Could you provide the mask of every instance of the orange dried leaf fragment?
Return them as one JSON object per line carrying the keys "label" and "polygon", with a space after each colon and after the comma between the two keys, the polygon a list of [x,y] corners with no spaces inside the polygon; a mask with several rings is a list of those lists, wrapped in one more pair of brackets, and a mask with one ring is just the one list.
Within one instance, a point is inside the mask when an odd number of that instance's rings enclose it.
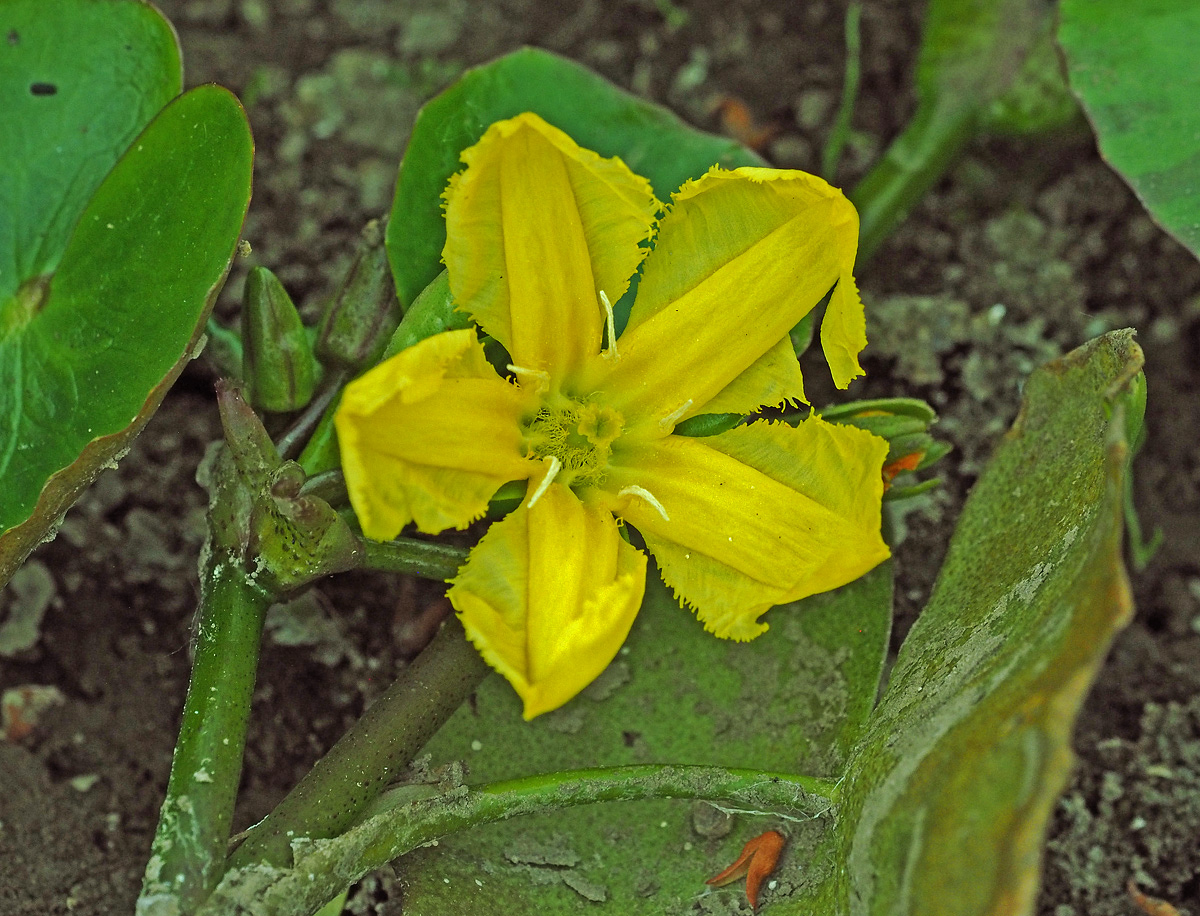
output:
{"label": "orange dried leaf fragment", "polygon": [[747,842],[737,860],[723,871],[705,882],[711,886],[722,887],[746,876],[746,894],[753,910],[757,910],[757,899],[762,883],[774,872],[786,841],[784,836],[778,831],[769,830]]}
{"label": "orange dried leaf fragment", "polygon": [[720,118],[722,132],[755,151],[762,152],[767,146],[780,132],[780,125],[774,122],[760,123],[744,100],[731,95],[723,95],[717,99],[714,107]]}
{"label": "orange dried leaf fragment", "polygon": [[1136,906],[1150,916],[1180,916],[1179,911],[1172,905],[1163,900],[1145,895],[1140,890],[1132,879],[1127,883],[1127,890]]}

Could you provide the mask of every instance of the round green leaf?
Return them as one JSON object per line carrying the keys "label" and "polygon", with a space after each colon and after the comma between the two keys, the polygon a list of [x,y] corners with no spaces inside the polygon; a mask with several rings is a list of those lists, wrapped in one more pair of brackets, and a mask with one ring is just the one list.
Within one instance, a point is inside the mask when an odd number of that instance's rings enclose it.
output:
{"label": "round green leaf", "polygon": [[686,179],[698,177],[716,163],[728,168],[765,163],[755,154],[735,141],[694,130],[666,109],[631,95],[581,65],[539,49],[524,48],[472,70],[423,107],[416,120],[401,167],[387,232],[387,248],[400,301],[406,306],[439,274],[446,230],[440,197],[450,177],[461,169],[460,152],[478,141],[490,124],[529,110],[569,134],[576,142],[607,157],[619,156],[632,170],[650,180],[658,197],[665,202]]}
{"label": "round green leaf", "polygon": [[249,200],[253,146],[245,114],[235,97],[223,88],[203,85],[169,104],[135,141],[94,194],[75,227],[55,275],[24,300],[0,330],[0,533],[0,583],[103,467],[124,452],[190,356],[231,260]]}
{"label": "round green leaf", "polygon": [[1064,0],[1060,12],[1059,41],[1066,53],[1071,86],[1080,97],[1095,130],[1103,157],[1127,180],[1159,224],[1200,257],[1200,104],[1200,68],[1197,64],[1197,44],[1200,39],[1200,6],[1192,0],[1144,0],[1135,4],[1116,0]]}
{"label": "round green leaf", "polygon": [[182,76],[179,48],[171,25],[150,4],[123,0],[3,0],[0,4],[0,105],[6,127],[0,131],[0,302],[0,329],[20,284],[55,270],[78,216],[102,179],[133,139],[165,104],[180,92]]}
{"label": "round green leaf", "polygon": [[[891,614],[891,563],[886,563],[842,589],[769,611],[769,632],[746,644],[711,637],[651,571],[644,603],[622,654],[594,684],[563,708],[527,723],[521,720],[519,701],[504,680],[492,676],[426,747],[434,763],[463,759],[473,784],[584,766],[663,762],[728,766],[836,777],[861,736],[874,701],[887,648]],[[399,861],[407,913],[464,916],[485,912],[557,914],[587,912],[639,916],[692,912],[692,900],[706,892],[704,881],[732,862],[747,839],[783,822],[742,814],[728,820],[705,802],[641,801],[591,806],[519,818],[442,838],[436,847],[413,851]],[[803,881],[813,866],[808,854],[829,826],[827,818],[787,822],[791,848],[776,876],[784,884]],[[718,892],[734,908],[744,892],[736,885]]]}

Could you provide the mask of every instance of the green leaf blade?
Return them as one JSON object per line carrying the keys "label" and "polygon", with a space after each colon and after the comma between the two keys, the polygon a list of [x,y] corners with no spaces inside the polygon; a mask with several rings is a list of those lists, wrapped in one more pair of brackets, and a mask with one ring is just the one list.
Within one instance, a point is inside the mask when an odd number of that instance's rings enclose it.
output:
{"label": "green leaf blade", "polygon": [[243,108],[227,90],[206,85],[177,98],[149,125],[96,191],[76,226],[42,304],[26,325],[0,339],[0,416],[10,419],[0,432],[0,485],[5,493],[0,519],[0,583],[101,469],[122,454],[190,357],[231,260],[249,199],[253,146]]}
{"label": "green leaf blade", "polygon": [[524,48],[470,71],[420,110],[401,166],[387,233],[387,246],[399,298],[406,308],[438,274],[446,230],[440,197],[450,177],[462,168],[459,153],[476,142],[491,123],[531,110],[570,135],[578,143],[605,156],[619,156],[635,172],[649,179],[663,202],[687,179],[699,177],[714,163],[729,168],[765,164],[757,155],[731,140],[694,130],[665,109],[633,96],[580,65],[540,49]]}
{"label": "green leaf blade", "polygon": [[77,218],[98,184],[135,136],[181,88],[182,72],[179,47],[172,27],[152,5],[121,0],[59,0],[52,4],[31,0],[0,4],[0,105],[7,123],[20,128],[0,131],[0,215],[0,311],[23,281],[55,270]]}
{"label": "green leaf blade", "polygon": [[[891,613],[891,563],[886,563],[844,589],[769,611],[770,631],[750,643],[729,643],[708,635],[689,612],[680,608],[654,573],[627,649],[594,686],[561,710],[525,724],[518,701],[506,683],[493,676],[426,747],[435,763],[463,759],[473,784],[584,766],[663,762],[726,766],[836,776],[861,736],[875,698],[887,647]],[[442,839],[436,848],[419,850],[400,859],[407,911],[417,916],[478,913],[484,900],[490,913],[503,900],[505,912],[574,913],[582,909],[629,916],[691,913],[695,897],[714,892],[739,900],[740,888],[708,892],[703,882],[731,862],[747,839],[778,823],[742,813],[722,827],[703,819],[720,813],[689,802],[642,801],[590,806],[513,820]],[[826,818],[787,822],[792,849],[779,874],[784,881],[798,881],[812,867],[806,856],[828,828]]]}
{"label": "green leaf blade", "polygon": [[1126,623],[1132,606],[1121,558],[1121,477],[1124,465],[1123,421],[1109,417],[1110,397],[1137,374],[1142,354],[1128,331],[1109,334],[1038,372],[1029,380],[1023,412],[969,499],[928,607],[909,634],[865,739],[850,764],[831,852],[846,868],[780,910],[784,913],[945,914],[976,916],[1033,912],[1044,827],[1071,766],[1070,731],[1076,712],[1115,632]]}
{"label": "green leaf blade", "polygon": [[1200,33],[1200,7],[1189,0],[1157,0],[1133,4],[1102,0],[1063,0],[1058,39],[1065,52],[1071,86],[1080,97],[1097,136],[1102,156],[1128,181],[1158,223],[1195,254],[1200,257],[1200,106],[1200,70],[1196,65],[1196,38]]}

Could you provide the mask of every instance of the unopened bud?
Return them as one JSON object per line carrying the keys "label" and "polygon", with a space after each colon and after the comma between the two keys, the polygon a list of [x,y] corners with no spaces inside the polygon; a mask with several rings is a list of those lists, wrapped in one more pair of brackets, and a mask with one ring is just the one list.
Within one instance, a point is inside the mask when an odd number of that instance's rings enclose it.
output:
{"label": "unopened bud", "polygon": [[284,462],[276,471],[251,512],[247,554],[255,564],[258,584],[276,595],[285,595],[323,576],[353,568],[361,558],[361,543],[344,518],[320,498],[299,492],[306,476],[295,462]]}
{"label": "unopened bud", "polygon": [[400,320],[401,314],[399,302],[395,293],[384,241],[383,229],[379,221],[371,221],[364,230],[358,250],[348,272],[326,308],[317,337],[316,352],[319,359],[327,365],[357,370],[369,367],[379,360]]}
{"label": "unopened bud", "polygon": [[251,403],[263,411],[286,412],[301,409],[309,403],[315,389],[317,370],[307,332],[289,295],[275,275],[265,267],[254,267],[248,274],[245,288],[243,322],[243,376],[247,384]]}
{"label": "unopened bud", "polygon": [[[936,412],[924,401],[908,398],[890,398],[852,402],[820,410],[823,418],[829,421],[864,429],[886,440],[890,447],[883,468],[885,482],[889,488],[894,478],[902,472],[923,470],[937,462],[951,450],[951,445],[937,440],[928,431],[937,419]],[[888,498],[895,499],[913,495],[937,483],[926,481],[913,487],[889,489]]]}

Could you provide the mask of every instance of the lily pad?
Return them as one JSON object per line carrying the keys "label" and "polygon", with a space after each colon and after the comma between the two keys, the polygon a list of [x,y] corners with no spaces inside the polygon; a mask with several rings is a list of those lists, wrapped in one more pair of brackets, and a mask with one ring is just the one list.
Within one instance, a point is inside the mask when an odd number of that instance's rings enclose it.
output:
{"label": "lily pad", "polygon": [[605,156],[619,156],[632,170],[650,180],[659,199],[666,202],[686,179],[698,177],[716,163],[728,168],[765,165],[760,157],[737,142],[693,129],[668,110],[631,95],[581,65],[540,49],[524,48],[470,71],[423,107],[416,120],[400,169],[386,243],[400,301],[406,308],[440,272],[446,227],[440,197],[450,177],[461,169],[460,152],[477,142],[490,124],[529,110],[570,135],[576,142]]}
{"label": "lily pad", "polygon": [[1058,40],[1065,52],[1071,86],[1081,99],[1094,128],[1102,156],[1126,179],[1161,226],[1200,257],[1200,86],[1200,69],[1195,55],[1200,32],[1200,7],[1192,0],[1158,0],[1131,4],[1116,0],[1062,0]]}
{"label": "lily pad", "polygon": [[[623,653],[591,687],[562,709],[525,724],[517,697],[502,679],[492,676],[426,747],[434,763],[465,760],[472,785],[573,767],[658,762],[705,764],[836,776],[859,739],[876,696],[891,622],[891,563],[840,590],[770,611],[768,632],[749,644],[714,640],[675,600],[652,572],[645,602]],[[733,860],[747,839],[773,826],[790,833],[793,852],[778,877],[786,883],[800,881],[808,866],[799,850],[814,847],[827,827],[825,819],[785,822],[747,812],[728,816],[706,803],[646,801],[577,808],[483,827],[442,839],[436,847],[418,850],[399,860],[407,914],[422,916],[502,912],[550,914],[588,912],[654,916],[691,912],[694,898],[707,892],[703,882]],[[734,886],[710,893],[736,911],[742,892]]]}
{"label": "lily pad", "polygon": [[1121,552],[1124,422],[1111,401],[1136,375],[1143,360],[1129,330],[1107,334],[1032,375],[1021,414],[973,491],[960,519],[929,604],[907,638],[864,740],[850,760],[837,816],[824,852],[842,865],[776,908],[779,914],[910,914],[960,916],[1033,913],[1046,823],[1071,767],[1070,735],[1076,713],[1116,631],[1127,622],[1132,608]]}
{"label": "lily pad", "polygon": [[0,135],[0,214],[0,338],[13,306],[11,301],[22,284],[54,271],[78,217],[104,176],[154,115],[180,92],[182,79],[180,52],[173,28],[151,4],[124,0],[9,0],[0,6],[0,110],[4,111],[6,127]]}
{"label": "lily pad", "polygon": [[199,340],[203,323],[228,270],[249,199],[253,146],[245,113],[231,92],[205,85],[178,97],[152,121],[99,186],[79,218],[53,275],[45,275],[6,306],[0,335],[0,525],[0,584],[7,578],[96,475],[122,455],[191,356]]}

